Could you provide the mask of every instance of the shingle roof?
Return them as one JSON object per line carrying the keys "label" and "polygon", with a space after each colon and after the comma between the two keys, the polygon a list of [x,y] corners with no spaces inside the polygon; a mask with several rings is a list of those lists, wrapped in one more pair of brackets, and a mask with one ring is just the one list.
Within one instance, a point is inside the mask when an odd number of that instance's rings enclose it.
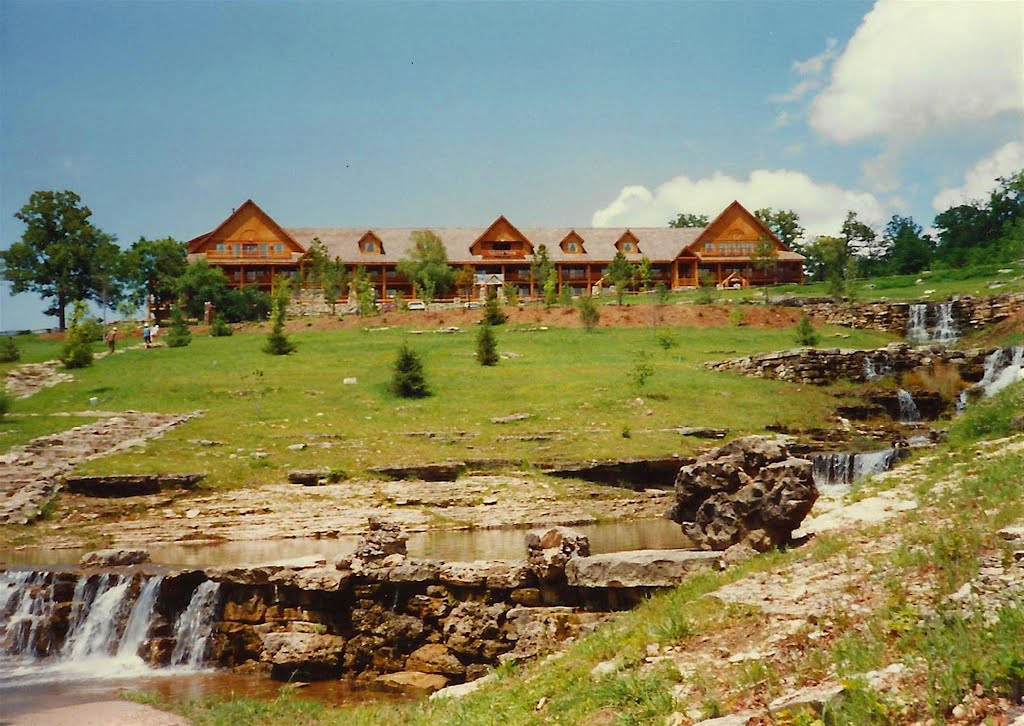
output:
{"label": "shingle roof", "polygon": [[[638,260],[645,256],[653,262],[670,262],[701,234],[702,228],[571,228],[519,228],[535,248],[542,244],[547,246],[549,257],[554,261],[587,263],[612,260],[617,250],[615,244],[628,229],[638,238],[639,253],[626,254],[627,259]],[[287,228],[287,232],[298,242],[308,249],[315,238],[319,238],[332,257],[339,257],[345,262],[396,263],[406,257],[413,245],[411,234],[423,228]],[[451,264],[491,262],[499,264],[502,260],[470,255],[469,247],[486,231],[487,227],[431,228],[444,243]],[[371,230],[383,243],[384,255],[360,253],[358,241]],[[585,253],[569,254],[562,251],[560,243],[573,230],[584,240]]]}

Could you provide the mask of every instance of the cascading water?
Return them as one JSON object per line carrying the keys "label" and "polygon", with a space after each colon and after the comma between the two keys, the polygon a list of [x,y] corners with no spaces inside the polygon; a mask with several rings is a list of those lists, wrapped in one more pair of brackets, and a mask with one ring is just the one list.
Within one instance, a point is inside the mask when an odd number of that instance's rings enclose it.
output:
{"label": "cascading water", "polygon": [[997,349],[985,360],[984,373],[982,380],[976,386],[982,389],[985,396],[991,396],[1015,382],[1024,379],[1024,345]]}
{"label": "cascading water", "polygon": [[928,342],[930,338],[927,327],[927,304],[921,303],[910,305],[908,313],[908,321],[906,337],[912,343],[923,343]]}
{"label": "cascading water", "polygon": [[861,453],[837,452],[812,455],[812,476],[819,489],[845,488],[862,478],[890,470],[903,455],[900,449],[890,448],[878,451]]}
{"label": "cascading water", "polygon": [[953,313],[953,304],[949,302],[937,304],[937,320],[935,329],[931,337],[933,341],[947,345],[955,342],[959,340],[960,334]]}
{"label": "cascading water", "polygon": [[205,581],[196,588],[187,607],[178,620],[174,634],[176,643],[171,657],[171,665],[195,668],[200,666],[204,657],[219,602],[219,582]]}
{"label": "cascading water", "polygon": [[899,421],[902,423],[913,423],[921,420],[921,416],[911,394],[902,388],[897,390],[897,394],[899,409]]}
{"label": "cascading water", "polygon": [[[158,674],[139,655],[146,645],[154,623],[158,619],[157,608],[163,577],[106,573],[99,576],[82,576],[76,581],[68,616],[68,628],[60,650],[53,645],[61,627],[55,622],[55,585],[58,579],[52,572],[0,572],[0,654],[0,701],[5,689],[45,682],[133,677]],[[216,583],[204,582],[195,589],[188,607],[178,616],[175,627],[174,669],[164,673],[200,668],[216,614],[218,587]]]}

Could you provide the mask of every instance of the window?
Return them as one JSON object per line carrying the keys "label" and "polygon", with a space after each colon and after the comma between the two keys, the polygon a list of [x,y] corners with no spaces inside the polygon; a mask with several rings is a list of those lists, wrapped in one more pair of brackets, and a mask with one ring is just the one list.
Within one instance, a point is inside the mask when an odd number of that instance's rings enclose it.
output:
{"label": "window", "polygon": [[634,249],[634,244],[630,241],[625,241],[622,245],[622,250],[625,252],[632,252]]}
{"label": "window", "polygon": [[375,243],[371,240],[366,240],[363,244],[363,253],[371,253],[375,252]]}
{"label": "window", "polygon": [[283,243],[278,243],[274,245],[274,251],[275,253],[280,254],[284,252],[284,247]]}
{"label": "window", "polygon": [[268,245],[266,244],[260,244],[259,246],[259,250],[260,256],[265,257],[268,255]]}
{"label": "window", "polygon": [[566,251],[569,253],[578,253],[578,244],[575,242],[570,242],[567,244]]}
{"label": "window", "polygon": [[226,245],[223,243],[217,243],[215,247],[217,253],[219,253],[224,254]]}
{"label": "window", "polygon": [[511,242],[492,242],[492,249],[496,251],[511,251]]}

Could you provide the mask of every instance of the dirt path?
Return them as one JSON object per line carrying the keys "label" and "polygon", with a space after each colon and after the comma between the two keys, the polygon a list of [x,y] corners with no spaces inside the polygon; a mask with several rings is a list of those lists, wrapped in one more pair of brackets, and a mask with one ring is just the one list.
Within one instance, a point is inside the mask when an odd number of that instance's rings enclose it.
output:
{"label": "dirt path", "polygon": [[145,440],[161,436],[169,430],[200,414],[196,412],[184,415],[129,412],[111,414],[95,413],[103,417],[98,421],[73,428],[67,431],[37,438],[22,447],[15,447],[0,457],[0,524],[23,524],[39,516],[41,509],[59,488],[61,477],[81,462],[127,449],[142,444]]}
{"label": "dirt path", "polygon": [[179,716],[159,710],[151,706],[123,701],[101,701],[49,709],[29,713],[16,717],[8,723],[12,726],[113,726],[119,724],[137,726],[188,726],[191,722]]}

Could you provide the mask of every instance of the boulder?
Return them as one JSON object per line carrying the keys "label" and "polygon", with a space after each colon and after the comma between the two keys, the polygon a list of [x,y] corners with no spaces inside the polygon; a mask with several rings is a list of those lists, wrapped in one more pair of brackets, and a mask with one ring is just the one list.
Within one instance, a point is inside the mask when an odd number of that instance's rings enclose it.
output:
{"label": "boulder", "polygon": [[428,464],[416,464],[401,466],[376,467],[369,469],[372,473],[389,479],[404,480],[417,480],[434,482],[441,481],[455,481],[466,469],[466,464],[460,460]]}
{"label": "boulder", "polygon": [[144,549],[114,548],[90,552],[82,556],[79,564],[84,567],[104,567],[134,565],[150,562],[150,553]]}
{"label": "boulder", "polygon": [[788,543],[819,496],[813,480],[811,461],[790,456],[782,439],[749,436],[737,439],[702,456],[694,463],[681,468],[676,480],[676,501],[668,516],[682,525],[683,532],[703,550],[724,550],[741,542],[760,552]]}
{"label": "boulder", "polygon": [[288,472],[287,477],[290,483],[308,486],[315,486],[329,478],[331,473],[330,469],[310,469],[306,470],[293,470]]}
{"label": "boulder", "polygon": [[517,560],[483,560],[466,562],[447,562],[440,568],[440,582],[450,585],[476,587],[485,587],[493,589],[515,589],[531,584],[532,577],[530,569],[525,561]]}
{"label": "boulder", "polygon": [[347,642],[342,636],[297,632],[276,632],[262,635],[263,650],[262,659],[272,665],[271,676],[278,680],[288,680],[294,677],[309,679],[321,679],[336,676],[339,668],[339,662]]}
{"label": "boulder", "polygon": [[167,489],[192,489],[206,476],[202,472],[193,474],[156,474],[106,475],[88,476],[68,475],[64,481],[65,485],[72,493],[95,497],[124,497],[155,494]]}
{"label": "boulder", "polygon": [[546,530],[532,530],[527,532],[525,538],[528,566],[539,581],[551,583],[564,581],[565,564],[573,556],[583,557],[590,556],[589,538],[577,531],[566,527],[553,527]]}
{"label": "boulder", "polygon": [[390,673],[378,677],[374,680],[381,685],[392,690],[422,692],[432,693],[445,687],[448,683],[448,679],[442,675],[411,671],[402,671],[404,672]]}
{"label": "boulder", "polygon": [[368,524],[369,531],[364,535],[353,554],[353,558],[367,562],[381,559],[394,554],[406,555],[407,551],[406,544],[408,537],[397,524],[387,522],[371,517]]}
{"label": "boulder", "polygon": [[682,582],[694,572],[721,566],[722,556],[715,552],[701,552],[689,550],[636,550],[569,559],[565,571],[569,586],[593,588],[673,587]]}
{"label": "boulder", "polygon": [[465,674],[465,666],[443,644],[429,644],[421,647],[410,655],[405,664],[405,670],[454,676],[459,676]]}

